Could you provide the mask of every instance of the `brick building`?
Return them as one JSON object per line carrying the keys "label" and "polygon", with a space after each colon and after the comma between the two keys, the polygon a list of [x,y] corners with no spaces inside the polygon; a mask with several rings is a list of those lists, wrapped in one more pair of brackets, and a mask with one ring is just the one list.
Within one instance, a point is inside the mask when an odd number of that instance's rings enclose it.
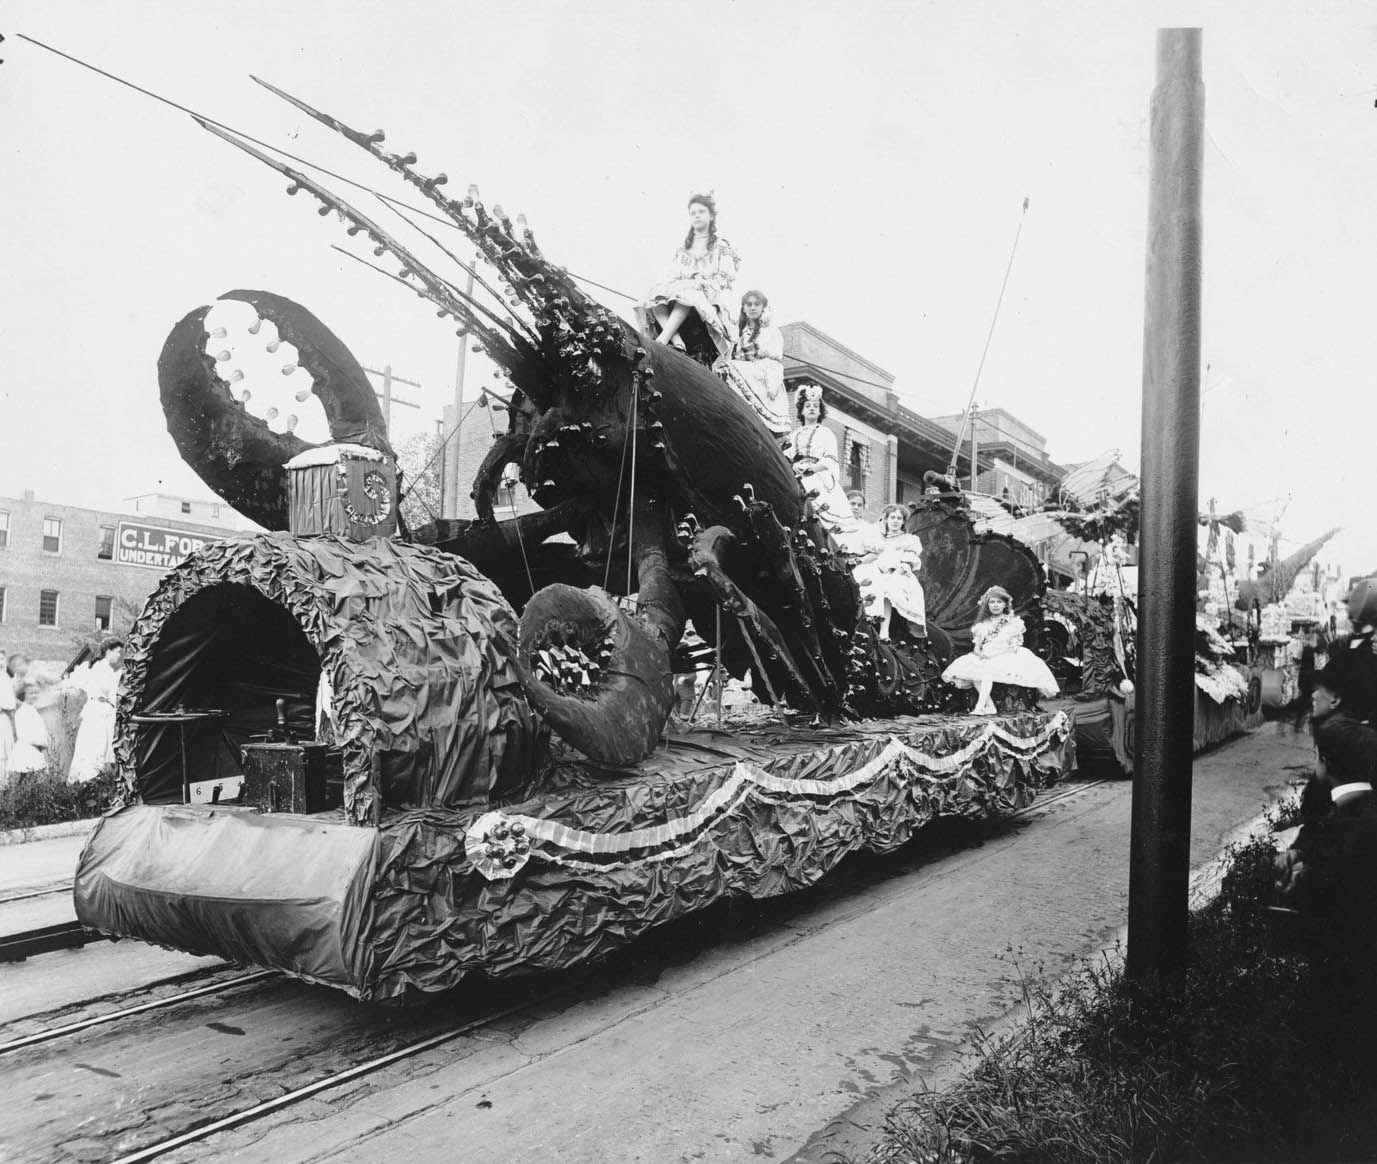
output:
{"label": "brick building", "polygon": [[[1067,468],[1051,461],[1046,452],[1045,438],[1005,409],[996,408],[977,411],[965,426],[961,464],[969,470],[969,451],[973,442],[980,468],[972,491],[1006,499],[1025,508],[1035,508],[1050,496],[1067,472]],[[933,422],[951,432],[950,442],[962,428],[963,417],[959,414],[934,418]]]}
{"label": "brick building", "polygon": [[[825,423],[837,437],[843,485],[848,492],[856,488],[865,494],[869,513],[874,518],[884,504],[916,500],[922,493],[924,472],[944,472],[950,459],[953,433],[901,404],[893,388],[894,376],[806,322],[783,325],[785,381],[792,397],[800,381],[819,383],[829,412]],[[980,466],[986,470],[994,468],[989,454],[978,454]]]}
{"label": "brick building", "polygon": [[167,570],[203,542],[233,535],[242,520],[227,504],[153,493],[127,499],[123,511],[94,510],[39,500],[29,490],[19,498],[0,496],[0,650],[20,651],[40,659],[68,660],[79,648],[106,633],[123,634]]}

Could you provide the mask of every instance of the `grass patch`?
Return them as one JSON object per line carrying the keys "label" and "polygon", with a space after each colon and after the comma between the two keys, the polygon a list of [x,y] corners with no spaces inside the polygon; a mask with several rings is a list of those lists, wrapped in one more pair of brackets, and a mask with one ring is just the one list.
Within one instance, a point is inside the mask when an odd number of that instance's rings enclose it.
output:
{"label": "grass patch", "polygon": [[50,772],[14,774],[0,789],[0,832],[97,817],[110,809],[123,794],[123,785],[113,772],[103,774],[89,781],[73,784]]}
{"label": "grass patch", "polygon": [[[867,1164],[955,1164],[974,1161],[1025,1161],[1034,1164],[1113,1164],[1144,1161],[1341,1161],[1377,1158],[1377,1106],[1370,1102],[1375,1081],[1318,1036],[1310,1005],[1308,964],[1269,921],[1274,845],[1268,835],[1236,847],[1219,897],[1190,920],[1190,964],[1184,989],[1166,1001],[1133,992],[1116,961],[1093,967],[1053,989],[1021,975],[1028,1019],[1016,1033],[976,1039],[974,1067],[962,1081],[941,1092],[920,1092],[890,1114],[883,1141],[864,1159]],[[1271,818],[1274,827],[1286,827],[1294,812],[1284,804]]]}

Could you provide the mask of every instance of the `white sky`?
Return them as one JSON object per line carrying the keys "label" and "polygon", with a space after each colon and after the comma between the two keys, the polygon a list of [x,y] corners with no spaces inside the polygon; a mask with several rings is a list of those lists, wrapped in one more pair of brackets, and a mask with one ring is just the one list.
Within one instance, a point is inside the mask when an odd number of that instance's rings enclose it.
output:
{"label": "white sky", "polygon": [[[1347,527],[1325,555],[1352,572],[1377,568],[1368,453],[1377,267],[1377,9],[1362,3],[1161,4],[704,0],[676,6],[619,0],[463,2],[12,0],[0,9],[0,193],[4,246],[0,296],[0,492],[95,506],[154,489],[206,495],[165,434],[155,370],[165,334],[183,314],[236,286],[274,290],[308,305],[368,364],[420,382],[427,418],[451,397],[457,341],[429,306],[330,250],[345,233],[267,169],[199,130],[187,116],[17,39],[21,31],[237,128],[400,195],[377,164],[250,81],[251,72],[421,158],[421,167],[527,215],[546,254],[573,271],[635,295],[660,276],[684,230],[687,193],[715,188],[722,230],[745,258],[737,289],[763,288],[779,322],[803,318],[896,375],[901,398],[928,416],[964,408],[1026,195],[1032,202],[977,400],[1012,411],[1046,436],[1051,457],[1070,463],[1116,448],[1138,468],[1149,114],[1157,26],[1204,27],[1206,119],[1203,497],[1268,518],[1293,494],[1282,531],[1295,544],[1333,523]],[[470,359],[469,396],[489,373]],[[594,292],[620,311],[630,302]]]}

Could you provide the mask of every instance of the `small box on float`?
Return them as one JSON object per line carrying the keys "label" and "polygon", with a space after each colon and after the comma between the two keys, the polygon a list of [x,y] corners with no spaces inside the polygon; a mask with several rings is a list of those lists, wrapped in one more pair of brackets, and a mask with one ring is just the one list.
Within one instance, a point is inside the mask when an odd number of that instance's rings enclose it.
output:
{"label": "small box on float", "polygon": [[359,444],[339,443],[307,449],[286,463],[289,528],[296,535],[334,534],[355,541],[394,536],[397,529],[398,480],[396,465],[392,458],[375,449]]}

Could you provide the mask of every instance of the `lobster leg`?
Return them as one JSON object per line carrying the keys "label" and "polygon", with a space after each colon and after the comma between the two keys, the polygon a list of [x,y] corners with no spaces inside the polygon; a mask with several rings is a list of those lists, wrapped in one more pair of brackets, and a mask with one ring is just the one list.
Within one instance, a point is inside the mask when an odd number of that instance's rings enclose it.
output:
{"label": "lobster leg", "polygon": [[[792,615],[793,633],[788,636],[796,643],[798,657],[815,664],[813,668],[820,683],[822,702],[827,706],[839,709],[842,697],[837,683],[846,673],[845,664],[829,634],[825,645],[819,637],[816,616],[817,611],[787,531],[778,522],[770,504],[752,499],[745,507],[745,515],[756,540],[760,558],[772,565],[775,580],[787,595],[786,606]],[[816,591],[821,598],[820,585]]]}
{"label": "lobster leg", "polygon": [[725,527],[713,526],[697,534],[690,550],[690,563],[695,573],[706,579],[718,602],[726,612],[739,618],[742,631],[753,636],[763,645],[766,665],[774,667],[776,680],[781,682],[786,698],[803,709],[816,713],[822,709],[816,693],[822,676],[810,659],[809,669],[815,673],[814,683],[805,677],[774,621],[751,600],[727,574],[722,564],[722,558],[736,539]]}

